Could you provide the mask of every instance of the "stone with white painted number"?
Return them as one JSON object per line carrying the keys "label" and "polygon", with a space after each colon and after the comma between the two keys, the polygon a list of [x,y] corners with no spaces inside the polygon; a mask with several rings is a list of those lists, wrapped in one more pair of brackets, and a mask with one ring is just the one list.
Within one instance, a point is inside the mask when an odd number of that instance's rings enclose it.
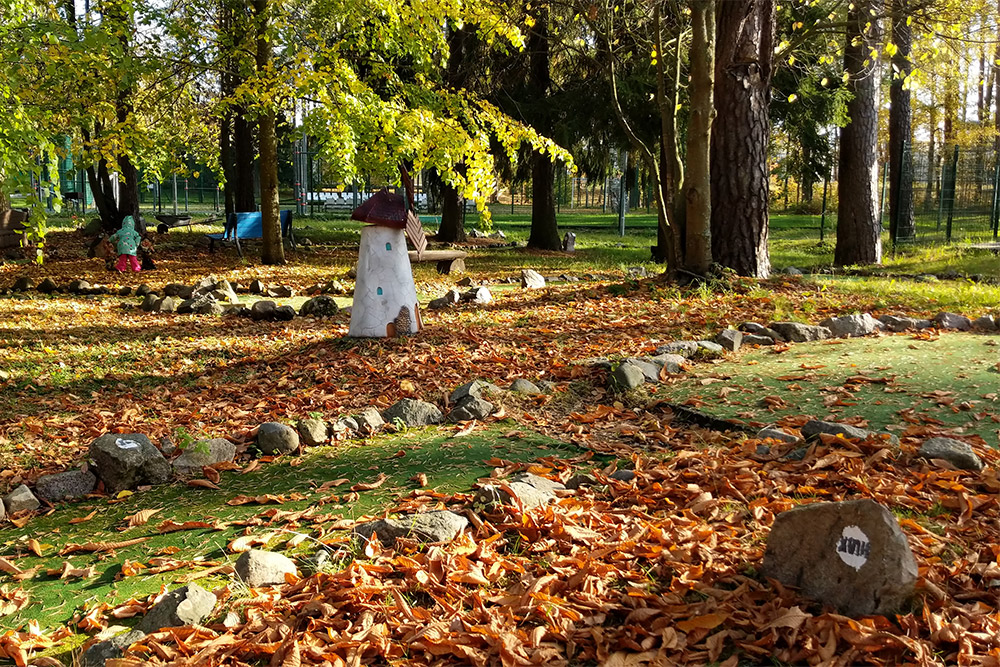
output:
{"label": "stone with white painted number", "polygon": [[130,489],[142,484],[160,484],[169,480],[171,473],[171,467],[162,454],[144,434],[107,434],[97,438],[89,447],[89,457],[93,462],[98,476],[103,482],[108,493],[115,494],[123,490]]}
{"label": "stone with white painted number", "polygon": [[804,596],[832,606],[843,614],[854,616],[891,613],[900,609],[913,595],[918,574],[916,563],[906,538],[894,516],[884,507],[869,499],[848,502],[816,503],[801,506],[778,515],[768,538],[762,569],[762,575],[798,589]]}

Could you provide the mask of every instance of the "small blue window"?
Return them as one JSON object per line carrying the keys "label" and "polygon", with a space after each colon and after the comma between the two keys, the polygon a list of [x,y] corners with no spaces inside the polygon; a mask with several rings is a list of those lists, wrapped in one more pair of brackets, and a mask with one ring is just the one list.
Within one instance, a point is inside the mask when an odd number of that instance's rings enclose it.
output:
{"label": "small blue window", "polygon": [[387,242],[385,246],[387,251],[391,251],[392,250],[391,243],[389,242]]}
{"label": "small blue window", "polygon": [[383,296],[383,289],[380,287],[378,287],[377,290],[377,295],[381,296],[382,294]]}

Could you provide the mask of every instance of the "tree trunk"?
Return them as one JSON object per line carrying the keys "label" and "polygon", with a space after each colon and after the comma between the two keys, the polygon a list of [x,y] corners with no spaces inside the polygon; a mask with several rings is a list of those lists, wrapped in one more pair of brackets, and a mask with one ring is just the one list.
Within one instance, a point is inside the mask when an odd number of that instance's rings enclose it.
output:
{"label": "tree trunk", "polygon": [[[448,85],[453,91],[461,93],[468,83],[469,59],[469,51],[474,48],[476,34],[474,25],[464,25],[459,28],[453,28],[449,35],[449,54],[447,78]],[[468,239],[464,227],[464,209],[462,199],[458,189],[441,181],[441,223],[437,235],[437,240],[445,242],[463,242]]]}
{"label": "tree trunk", "polygon": [[911,40],[911,29],[907,22],[908,14],[908,0],[892,0],[892,41],[898,49],[892,58],[894,72],[890,89],[889,144],[889,181],[890,237],[893,241],[911,241],[915,236],[913,193],[912,149],[904,151],[904,145],[910,141],[912,116],[910,92],[904,84],[912,69],[910,60]]}
{"label": "tree trunk", "polygon": [[938,130],[938,126],[937,108],[932,101],[928,109],[929,121],[929,135],[927,159],[927,179],[924,197],[924,211],[934,210],[935,204],[936,160],[936,138]]}
{"label": "tree trunk", "polygon": [[[259,170],[261,197],[262,243],[262,264],[273,265],[285,263],[284,249],[281,237],[278,184],[278,155],[276,133],[276,116],[274,111],[269,109],[258,118]],[[253,0],[256,35],[256,67],[260,74],[267,70],[271,56],[271,45],[267,35],[269,20],[270,0]],[[252,177],[250,181],[252,193]]]}
{"label": "tree trunk", "polygon": [[768,248],[769,194],[768,144],[770,131],[769,104],[775,18],[775,0],[729,0],[718,4],[715,80],[715,106],[717,113],[712,129],[711,148],[712,253],[715,261],[736,271],[739,275],[766,278],[770,271]]}
{"label": "tree trunk", "polygon": [[[555,167],[548,156],[535,151],[532,155],[532,215],[528,247],[547,250],[561,250],[561,242],[557,225],[555,201]],[[549,5],[542,3],[534,11],[535,23],[530,32],[527,46],[529,53],[529,87],[535,100],[540,101],[548,97],[551,80],[549,56]],[[547,111],[543,111],[534,124],[536,130],[545,136],[552,130]]]}
{"label": "tree trunk", "polygon": [[882,255],[880,221],[877,213],[878,191],[877,185],[878,83],[878,61],[869,54],[878,44],[878,25],[871,12],[879,8],[875,0],[857,0],[849,11],[845,50],[845,70],[849,77],[848,89],[853,97],[846,107],[850,122],[842,129],[839,166],[839,197],[835,264],[839,266],[880,263]]}
{"label": "tree trunk", "polygon": [[253,176],[254,162],[253,123],[246,118],[247,110],[241,106],[236,106],[234,113],[233,149],[235,161],[234,170],[235,176],[234,191],[235,207],[238,212],[251,212],[257,210]]}
{"label": "tree trunk", "polygon": [[441,223],[435,240],[446,242],[466,242],[467,237],[463,222],[464,215],[462,198],[458,189],[442,182],[441,187]]}
{"label": "tree trunk", "polygon": [[704,275],[710,270],[712,262],[712,244],[711,233],[712,211],[710,160],[712,123],[715,115],[713,96],[715,37],[715,0],[690,0],[692,30],[690,83],[691,87],[691,116],[688,127],[687,148],[687,165],[685,182],[686,218],[687,230],[685,254],[685,267],[690,271]]}
{"label": "tree trunk", "polygon": [[467,238],[463,222],[463,201],[458,189],[446,184],[442,183],[441,188],[441,224],[437,236],[437,241],[452,242],[464,242]]}
{"label": "tree trunk", "polygon": [[[657,190],[654,194],[657,203],[658,219],[657,244],[652,250],[654,261],[667,263],[669,272],[679,266],[683,251],[684,214],[679,205],[684,173],[678,150],[676,111],[679,105],[682,40],[677,39],[669,61],[664,57],[663,30],[660,2],[654,8],[655,39],[657,54],[657,101],[660,119],[659,168],[651,167]],[[666,67],[668,61],[671,66],[669,77]]]}

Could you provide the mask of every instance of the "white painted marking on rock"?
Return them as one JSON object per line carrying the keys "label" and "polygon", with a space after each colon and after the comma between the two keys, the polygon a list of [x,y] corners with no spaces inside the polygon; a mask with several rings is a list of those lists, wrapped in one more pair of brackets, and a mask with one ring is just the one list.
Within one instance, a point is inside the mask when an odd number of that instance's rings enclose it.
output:
{"label": "white painted marking on rock", "polygon": [[116,444],[119,448],[124,450],[131,449],[140,448],[140,443],[130,439],[116,438]]}
{"label": "white painted marking on rock", "polygon": [[838,555],[842,561],[857,571],[866,563],[871,554],[871,544],[867,535],[856,525],[845,526],[835,547]]}

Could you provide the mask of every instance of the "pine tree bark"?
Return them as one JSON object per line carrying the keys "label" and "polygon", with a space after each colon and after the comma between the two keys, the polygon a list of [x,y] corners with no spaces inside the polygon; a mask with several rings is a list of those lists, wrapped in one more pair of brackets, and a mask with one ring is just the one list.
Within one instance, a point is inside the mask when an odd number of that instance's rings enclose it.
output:
{"label": "pine tree bark", "polygon": [[[259,172],[261,195],[262,245],[262,263],[266,265],[284,264],[285,260],[280,227],[278,180],[278,156],[276,132],[276,114],[270,110],[261,115],[257,122],[260,152],[259,163]],[[268,68],[271,57],[271,45],[266,33],[269,21],[269,0],[253,0],[256,23],[256,64],[258,72],[265,72]]]}
{"label": "pine tree bark", "polygon": [[904,150],[906,144],[910,142],[912,117],[910,89],[904,84],[912,69],[910,55],[912,39],[910,26],[907,22],[909,0],[892,0],[892,42],[898,48],[892,59],[894,71],[890,89],[889,142],[889,181],[890,237],[894,241],[911,241],[915,236],[912,155],[912,150]]}
{"label": "pine tree bark", "polygon": [[[537,152],[532,152],[532,215],[528,247],[549,250],[559,250],[561,246],[556,216],[555,197],[555,168],[549,157]],[[535,23],[530,32],[527,46],[529,53],[529,88],[537,101],[548,97],[551,81],[549,50],[549,5],[542,3],[534,11]],[[552,128],[545,111],[534,123],[535,130],[547,136]]]}
{"label": "pine tree bark", "polygon": [[768,147],[770,131],[769,104],[775,29],[775,0],[728,0],[718,4],[715,79],[715,106],[717,114],[712,129],[711,147],[712,253],[715,262],[735,270],[739,275],[766,278],[770,271],[768,248],[769,205],[769,182]]}
{"label": "pine tree bark", "polygon": [[690,0],[692,32],[691,55],[691,116],[688,127],[687,148],[687,163],[685,189],[687,232],[685,254],[685,268],[692,272],[703,275],[710,270],[712,262],[712,246],[711,231],[712,209],[710,164],[712,123],[715,116],[713,97],[715,37],[715,0]]}
{"label": "pine tree bark", "polygon": [[849,77],[848,89],[853,97],[847,105],[847,112],[850,120],[841,133],[839,169],[839,197],[835,264],[839,266],[855,264],[876,264],[881,262],[882,254],[880,221],[877,212],[878,193],[877,182],[878,87],[879,81],[878,60],[871,57],[871,50],[878,45],[879,30],[871,11],[878,9],[877,0],[856,0],[848,12],[845,52],[845,71]]}

